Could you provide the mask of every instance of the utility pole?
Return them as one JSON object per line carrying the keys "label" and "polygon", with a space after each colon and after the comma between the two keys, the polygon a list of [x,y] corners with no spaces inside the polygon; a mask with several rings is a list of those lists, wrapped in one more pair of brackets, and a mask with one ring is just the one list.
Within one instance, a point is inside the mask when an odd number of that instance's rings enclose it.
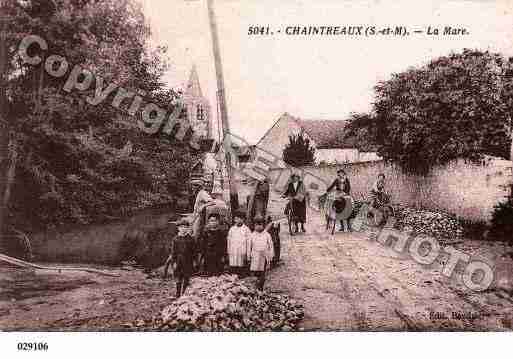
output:
{"label": "utility pole", "polygon": [[[0,201],[3,202],[3,195],[6,189],[7,183],[8,150],[9,135],[8,137],[9,128],[7,120],[6,105],[7,105],[6,92],[6,78],[5,74],[7,70],[6,27],[6,4],[5,0],[0,0]],[[1,247],[6,213],[7,209],[0,202],[0,247]]]}
{"label": "utility pole", "polygon": [[214,58],[218,92],[218,97],[222,128],[225,157],[226,166],[229,184],[230,198],[230,205],[232,213],[232,216],[239,207],[237,186],[233,174],[231,151],[231,146],[230,131],[226,101],[223,73],[219,45],[217,26],[214,10],[213,0],[207,0],[209,19],[210,23]]}
{"label": "utility pole", "polygon": [[512,168],[510,176],[511,176],[510,181],[510,197],[513,198],[513,122],[511,116],[509,117],[510,131],[510,160],[512,163]]}

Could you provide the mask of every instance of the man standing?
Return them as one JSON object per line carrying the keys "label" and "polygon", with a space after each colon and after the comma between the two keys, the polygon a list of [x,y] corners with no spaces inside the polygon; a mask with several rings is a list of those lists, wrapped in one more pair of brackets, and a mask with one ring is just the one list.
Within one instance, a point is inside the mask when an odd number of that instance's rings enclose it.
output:
{"label": "man standing", "polygon": [[282,195],[289,198],[291,206],[290,210],[292,210],[293,216],[292,220],[295,225],[295,233],[299,232],[298,231],[298,222],[302,232],[306,232],[304,224],[306,223],[306,209],[308,194],[302,181],[299,175],[293,174],[289,183],[286,192]]}

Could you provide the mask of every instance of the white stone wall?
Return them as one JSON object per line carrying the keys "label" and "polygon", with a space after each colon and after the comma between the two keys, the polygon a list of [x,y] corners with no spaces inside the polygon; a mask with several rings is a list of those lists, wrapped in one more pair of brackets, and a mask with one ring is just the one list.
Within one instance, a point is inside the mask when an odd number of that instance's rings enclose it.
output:
{"label": "white stone wall", "polygon": [[316,149],[315,154],[315,159],[316,165],[323,162],[327,164],[340,164],[344,163],[357,162],[359,159],[359,153],[358,149]]}
{"label": "white stone wall", "polygon": [[358,156],[358,160],[355,162],[365,162],[382,160],[382,157],[378,156],[379,155],[375,152],[359,152]]}
{"label": "white stone wall", "polygon": [[[304,181],[314,198],[324,192],[326,188],[336,176],[336,171],[340,168],[344,168],[351,181],[352,195],[357,199],[363,199],[368,198],[370,190],[379,173],[385,173],[388,189],[391,193],[393,202],[434,210],[438,210],[450,213],[464,219],[476,222],[490,220],[493,212],[493,208],[498,202],[503,201],[509,192],[508,184],[511,183],[511,161],[492,159],[481,165],[466,162],[462,160],[455,161],[446,166],[435,168],[429,176],[425,177],[406,175],[401,170],[394,166],[385,165],[383,161],[355,163],[337,166],[310,166],[302,168]],[[282,171],[274,169],[271,173],[271,178],[279,178]]]}

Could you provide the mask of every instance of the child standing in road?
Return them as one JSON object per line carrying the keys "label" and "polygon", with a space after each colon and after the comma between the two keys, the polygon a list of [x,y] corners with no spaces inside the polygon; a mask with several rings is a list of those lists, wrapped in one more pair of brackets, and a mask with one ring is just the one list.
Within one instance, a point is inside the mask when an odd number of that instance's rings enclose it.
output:
{"label": "child standing in road", "polygon": [[169,266],[171,266],[176,283],[176,297],[180,297],[185,291],[193,271],[193,263],[196,252],[193,238],[190,233],[190,224],[187,219],[182,219],[177,224],[178,234],[173,238],[171,248],[171,253],[165,264],[164,275],[166,279]]}
{"label": "child standing in road", "polygon": [[271,216],[269,216],[267,221],[268,223],[266,230],[271,236],[273,244],[274,256],[271,263],[272,267],[277,266],[280,260],[281,246],[280,234],[281,226],[279,222],[273,221]]}
{"label": "child standing in road", "polygon": [[208,276],[219,275],[223,272],[226,261],[227,243],[226,241],[227,237],[227,230],[223,227],[220,226],[220,218],[217,213],[210,214],[203,234],[201,238],[202,248],[202,255],[205,271]]}
{"label": "child standing in road", "polygon": [[257,217],[254,219],[255,231],[251,234],[248,249],[248,257],[250,260],[250,270],[258,277],[257,286],[258,290],[263,290],[265,281],[266,271],[270,269],[270,265],[274,255],[273,242],[270,234],[264,230],[265,220],[261,217]]}
{"label": "child standing in road", "polygon": [[229,229],[227,240],[227,247],[229,263],[231,272],[240,276],[244,275],[244,270],[247,260],[247,250],[249,238],[251,233],[248,227],[244,223],[244,213],[240,211],[237,211],[234,217],[235,224]]}

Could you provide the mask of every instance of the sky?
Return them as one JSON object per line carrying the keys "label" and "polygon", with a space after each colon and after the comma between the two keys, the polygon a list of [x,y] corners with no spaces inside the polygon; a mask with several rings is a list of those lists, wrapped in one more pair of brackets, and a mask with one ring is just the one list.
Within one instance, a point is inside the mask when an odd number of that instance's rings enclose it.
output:
{"label": "sky", "polygon": [[[373,0],[280,0],[214,0],[217,20],[231,132],[255,144],[284,112],[305,119],[347,119],[350,113],[370,111],[374,95],[373,87],[380,81],[388,80],[392,74],[425,64],[431,59],[467,48],[489,50],[513,57],[513,0],[455,0],[451,1]],[[152,42],[169,47],[170,68],[163,78],[169,87],[184,88],[192,65],[196,65],[203,93],[209,100],[213,110],[213,125],[216,129],[216,80],[206,0],[141,0],[152,28]],[[316,36],[289,36],[284,33],[286,26],[375,26],[379,28],[390,26],[404,26],[410,30],[449,26],[466,28],[470,34],[462,36],[438,36],[413,33],[408,37]],[[247,35],[249,26],[269,26],[274,35],[270,36]]]}

